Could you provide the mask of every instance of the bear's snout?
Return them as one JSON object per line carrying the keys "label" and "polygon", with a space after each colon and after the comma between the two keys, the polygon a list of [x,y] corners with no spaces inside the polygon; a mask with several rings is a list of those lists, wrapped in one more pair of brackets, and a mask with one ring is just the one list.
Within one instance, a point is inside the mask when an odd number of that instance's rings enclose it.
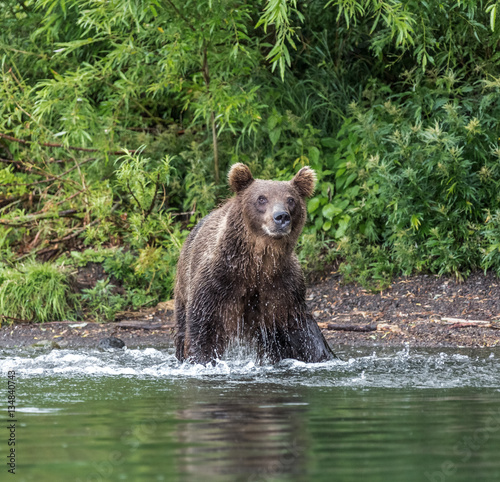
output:
{"label": "bear's snout", "polygon": [[275,223],[277,228],[281,230],[285,230],[290,224],[291,220],[291,217],[289,213],[285,211],[279,211],[274,214],[273,217]]}

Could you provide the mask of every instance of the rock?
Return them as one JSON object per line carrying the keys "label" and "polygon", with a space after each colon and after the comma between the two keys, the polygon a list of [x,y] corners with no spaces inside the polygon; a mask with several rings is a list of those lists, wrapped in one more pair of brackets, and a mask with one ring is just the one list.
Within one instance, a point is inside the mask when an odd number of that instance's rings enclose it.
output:
{"label": "rock", "polygon": [[125,347],[125,343],[120,339],[112,336],[104,338],[102,338],[98,343],[98,348],[101,349],[120,349]]}

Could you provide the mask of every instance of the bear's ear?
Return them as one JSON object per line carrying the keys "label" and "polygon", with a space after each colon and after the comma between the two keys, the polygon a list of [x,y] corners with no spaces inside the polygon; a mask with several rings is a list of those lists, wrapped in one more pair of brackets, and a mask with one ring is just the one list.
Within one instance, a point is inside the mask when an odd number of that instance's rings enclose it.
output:
{"label": "bear's ear", "polygon": [[316,180],[316,175],[314,171],[310,167],[306,166],[301,169],[300,170],[291,181],[292,185],[297,189],[302,197],[310,197],[314,192]]}
{"label": "bear's ear", "polygon": [[250,170],[247,166],[241,163],[235,163],[231,168],[228,174],[228,180],[229,186],[232,191],[237,193],[242,191],[248,187],[254,180]]}

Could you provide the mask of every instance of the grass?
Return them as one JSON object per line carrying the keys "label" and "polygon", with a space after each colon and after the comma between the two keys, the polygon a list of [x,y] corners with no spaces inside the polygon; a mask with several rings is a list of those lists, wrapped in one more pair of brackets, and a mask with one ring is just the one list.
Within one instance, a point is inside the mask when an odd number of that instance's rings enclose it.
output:
{"label": "grass", "polygon": [[42,323],[49,321],[55,321],[75,318],[75,311],[70,301],[71,297],[68,274],[64,269],[53,264],[45,263],[31,262],[16,268],[0,268],[0,320],[10,322],[22,320]]}

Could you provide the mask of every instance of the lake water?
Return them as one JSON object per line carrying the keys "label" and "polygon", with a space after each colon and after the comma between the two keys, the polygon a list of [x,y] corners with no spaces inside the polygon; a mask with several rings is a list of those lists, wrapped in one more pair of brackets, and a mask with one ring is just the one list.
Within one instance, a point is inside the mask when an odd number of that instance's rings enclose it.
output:
{"label": "lake water", "polygon": [[349,481],[389,482],[500,481],[500,350],[404,350],[344,348],[338,351],[342,359],[322,364],[306,364],[289,360],[276,365],[256,366],[251,357],[238,355],[212,368],[178,363],[169,348],[162,350],[148,348],[111,352],[64,350],[21,352],[9,350],[0,351],[0,371],[2,378],[2,420],[8,420],[6,389],[9,371],[15,371],[16,423],[16,475],[8,474],[8,424],[0,440],[1,467],[0,480],[48,482],[69,481]]}

